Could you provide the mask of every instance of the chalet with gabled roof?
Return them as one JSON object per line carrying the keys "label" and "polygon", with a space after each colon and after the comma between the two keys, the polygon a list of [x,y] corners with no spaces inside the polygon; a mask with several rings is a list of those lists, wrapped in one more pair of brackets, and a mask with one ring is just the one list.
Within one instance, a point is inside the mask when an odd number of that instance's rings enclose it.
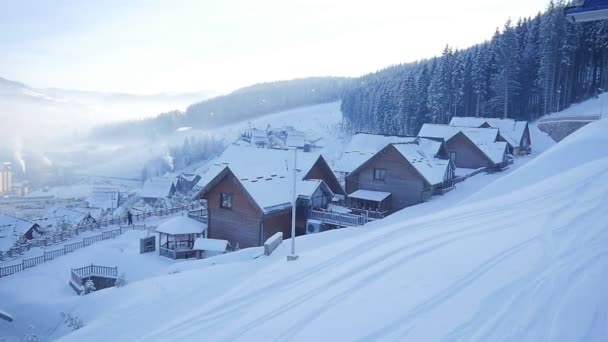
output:
{"label": "chalet with gabled roof", "polygon": [[356,209],[370,210],[386,214],[390,214],[403,208],[423,202],[434,194],[447,192],[454,187],[454,164],[449,158],[443,140],[417,138],[410,142],[389,144],[346,175],[346,189],[350,206]]}
{"label": "chalet with gabled roof", "polygon": [[[266,239],[278,232],[282,232],[286,238],[291,236],[291,223],[294,151],[244,147],[232,145],[215,161],[203,175],[199,183],[203,188],[194,198],[207,200],[208,214],[208,238],[227,240],[234,246],[244,247],[261,246]],[[297,206],[296,211],[296,234],[303,234],[309,209],[326,208],[336,194],[345,196],[345,192],[322,155],[299,152],[297,156],[296,181]]]}
{"label": "chalet with gabled roof", "polygon": [[486,168],[494,170],[501,170],[508,166],[508,147],[506,142],[500,141],[499,130],[494,128],[485,128],[457,127],[445,125],[431,124],[424,124],[419,132],[419,136],[424,137],[437,138],[445,140],[450,157],[454,162],[456,167],[471,169]]}
{"label": "chalet with gabled roof", "polygon": [[453,117],[450,122],[449,126],[462,127],[493,128],[498,129],[500,137],[499,140],[507,143],[509,148],[509,153],[514,155],[529,154],[531,151],[531,139],[528,122],[526,121],[516,121],[512,119],[488,118],[464,117]]}

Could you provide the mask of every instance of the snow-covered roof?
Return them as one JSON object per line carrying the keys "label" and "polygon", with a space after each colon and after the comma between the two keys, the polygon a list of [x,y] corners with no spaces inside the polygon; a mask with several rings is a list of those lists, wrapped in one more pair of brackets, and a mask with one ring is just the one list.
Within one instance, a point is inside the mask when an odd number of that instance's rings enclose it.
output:
{"label": "snow-covered roof", "polygon": [[372,201],[379,202],[385,199],[391,195],[391,193],[389,192],[376,191],[359,189],[348,195],[348,197],[353,198]]}
{"label": "snow-covered roof", "polygon": [[421,146],[415,143],[404,143],[402,144],[392,144],[412,165],[430,185],[434,185],[442,183],[445,179],[450,163],[450,159],[441,159],[437,158],[433,155],[431,155]]}
{"label": "snow-covered roof", "polygon": [[480,149],[493,163],[498,164],[504,161],[504,157],[507,152],[507,143],[500,141],[498,142],[494,142],[486,144],[476,144]]}
{"label": "snow-covered roof", "polygon": [[69,208],[56,208],[51,210],[48,214],[49,217],[61,218],[72,224],[77,224],[81,222],[90,215],[89,213],[82,211],[76,210]]}
{"label": "snow-covered roof", "polygon": [[452,138],[460,132],[464,133],[469,139],[475,143],[490,143],[496,141],[498,137],[499,130],[495,128],[481,128],[473,127],[455,126],[435,124],[424,124],[420,130],[419,136],[424,137],[442,138],[446,141]]}
{"label": "snow-covered roof", "polygon": [[460,132],[461,132],[479,148],[493,163],[502,163],[507,143],[496,141],[498,139],[499,129],[495,128],[484,128],[457,126],[454,126],[431,124],[424,124],[421,129],[419,135],[421,136],[442,138],[447,141]]}
{"label": "snow-covered roof", "polygon": [[194,234],[203,233],[207,229],[207,225],[203,223],[185,216],[178,216],[170,219],[157,227],[155,231],[159,232],[172,235],[189,234]]}
{"label": "snow-covered roof", "polygon": [[339,172],[350,173],[364,163],[370,158],[377,152],[369,152],[351,151],[347,151],[349,152],[344,152],[340,158],[334,162],[333,167],[334,171]]}
{"label": "snow-covered roof", "polygon": [[297,147],[302,148],[305,146],[306,142],[306,134],[303,132],[297,131],[293,131],[288,133],[285,143],[287,147]]}
{"label": "snow-covered roof", "polygon": [[[262,210],[267,211],[275,210],[284,206],[290,206],[292,201],[293,167],[294,150],[286,150],[259,148],[231,145],[215,160],[209,165],[209,169],[203,174],[199,185],[205,187],[227,167],[232,172]],[[325,182],[318,180],[302,180],[321,156],[321,154],[297,152],[297,193],[299,197],[308,197]]]}
{"label": "snow-covered roof", "polygon": [[225,252],[227,248],[228,244],[227,240],[216,239],[202,238],[197,238],[194,243],[193,250],[210,251],[217,252]]}
{"label": "snow-covered roof", "polygon": [[1,310],[0,311],[0,319],[3,319],[9,322],[11,322],[15,319],[10,314],[5,311]]}
{"label": "snow-covered roof", "polygon": [[140,197],[145,198],[166,198],[170,196],[172,187],[174,184],[175,179],[170,177],[157,177],[149,179],[145,182],[143,187],[140,192]]}
{"label": "snow-covered roof", "polygon": [[339,172],[350,173],[364,163],[376,153],[392,143],[406,143],[416,141],[418,137],[410,137],[383,135],[364,133],[356,133],[351,139],[343,151],[345,151],[339,159],[334,162],[333,167],[334,171]]}
{"label": "snow-covered roof", "polygon": [[512,119],[488,118],[462,117],[453,117],[450,122],[450,126],[479,127],[486,123],[492,127],[500,130],[500,135],[512,146],[519,146],[527,125],[527,121],[516,121]]}
{"label": "snow-covered roof", "polygon": [[267,131],[254,128],[250,130],[251,136],[251,143],[254,144],[268,144],[268,140]]}
{"label": "snow-covered roof", "polygon": [[28,231],[33,227],[36,223],[26,220],[21,219],[13,216],[4,214],[0,214],[0,251],[5,251],[9,249]]}
{"label": "snow-covered roof", "polygon": [[92,192],[87,199],[90,207],[105,209],[114,209],[118,208],[119,202],[119,190],[115,188],[95,188]]}
{"label": "snow-covered roof", "polygon": [[187,174],[183,173],[178,176],[189,182],[195,181],[197,177],[201,177],[199,175],[195,174]]}
{"label": "snow-covered roof", "polygon": [[346,146],[345,151],[352,152],[356,151],[361,152],[366,152],[375,153],[379,151],[388,145],[392,143],[406,143],[415,141],[418,137],[410,137],[398,136],[384,135],[365,133],[356,133],[352,138],[348,145]]}

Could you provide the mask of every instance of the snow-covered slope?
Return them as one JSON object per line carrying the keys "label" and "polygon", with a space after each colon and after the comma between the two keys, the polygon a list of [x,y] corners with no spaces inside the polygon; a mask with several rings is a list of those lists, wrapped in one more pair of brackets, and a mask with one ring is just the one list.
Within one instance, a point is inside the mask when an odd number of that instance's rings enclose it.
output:
{"label": "snow-covered slope", "polygon": [[[416,218],[403,217],[387,225],[380,221],[358,229],[346,229],[298,238],[299,260],[286,263],[287,243],[272,256],[253,261],[208,267],[147,280],[113,291],[95,293],[73,311],[91,318],[85,327],[65,337],[66,341],[102,341],[111,335],[114,340],[181,341],[213,340],[218,341],[245,340],[284,341],[337,340],[358,341],[397,340],[430,341],[596,341],[608,338],[608,228],[608,154],[591,152],[604,150],[608,120],[586,126],[570,139],[553,147],[543,156],[508,176],[514,186],[521,179],[523,185],[510,192],[470,204],[459,205],[435,214]],[[563,162],[574,149],[581,152],[574,163]],[[95,307],[108,307],[109,301],[116,305],[95,315]]]}
{"label": "snow-covered slope", "polygon": [[577,104],[574,104],[567,108],[559,112],[549,114],[549,117],[554,118],[566,116],[570,117],[573,116],[578,116],[603,115],[605,118],[608,114],[608,92],[604,92],[597,97],[582,102]]}

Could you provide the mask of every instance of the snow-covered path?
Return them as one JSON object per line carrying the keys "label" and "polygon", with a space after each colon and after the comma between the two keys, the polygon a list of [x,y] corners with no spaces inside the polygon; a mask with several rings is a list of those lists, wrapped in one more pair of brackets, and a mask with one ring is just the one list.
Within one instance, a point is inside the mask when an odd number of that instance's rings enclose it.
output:
{"label": "snow-covered path", "polygon": [[[436,214],[388,222],[377,222],[364,230],[348,229],[299,238],[300,260],[290,263],[284,260],[289,248],[285,243],[273,256],[237,265],[222,265],[183,273],[177,279],[167,275],[159,279],[170,294],[177,291],[188,295],[172,295],[157,302],[144,291],[122,308],[131,318],[122,322],[109,315],[94,320],[85,328],[67,336],[65,340],[100,340],[107,326],[117,327],[117,340],[163,341],[168,340],[196,341],[201,340],[226,341],[238,340],[295,341],[323,340],[372,341],[380,340],[447,341],[594,341],[608,338],[608,230],[608,155],[588,155],[576,165],[564,166],[560,172],[487,199],[462,203]],[[564,157],[555,151],[573,149],[593,140],[596,148],[606,145],[608,138],[604,137],[608,122],[604,120],[582,130],[534,161],[549,170]],[[518,178],[541,170],[531,163],[500,180],[516,184]],[[179,314],[164,317],[162,321],[154,318],[167,310]],[[147,280],[137,284],[140,292]],[[213,296],[195,292],[214,292]]]}

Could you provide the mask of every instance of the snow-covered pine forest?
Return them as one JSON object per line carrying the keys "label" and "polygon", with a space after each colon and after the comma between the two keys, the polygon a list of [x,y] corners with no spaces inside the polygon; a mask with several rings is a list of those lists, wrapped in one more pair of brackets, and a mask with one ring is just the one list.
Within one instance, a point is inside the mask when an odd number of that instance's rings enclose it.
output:
{"label": "snow-covered pine forest", "polygon": [[447,123],[452,116],[504,117],[532,121],[545,114],[562,110],[572,104],[597,95],[608,87],[608,20],[573,25],[567,21],[563,14],[564,2],[549,4],[548,9],[532,18],[521,19],[516,22],[507,21],[501,29],[497,28],[491,40],[464,50],[456,50],[447,45],[440,57],[408,64],[398,65],[361,77],[343,95],[341,108],[347,125],[354,131],[367,131],[379,133],[415,135],[423,123]]}

